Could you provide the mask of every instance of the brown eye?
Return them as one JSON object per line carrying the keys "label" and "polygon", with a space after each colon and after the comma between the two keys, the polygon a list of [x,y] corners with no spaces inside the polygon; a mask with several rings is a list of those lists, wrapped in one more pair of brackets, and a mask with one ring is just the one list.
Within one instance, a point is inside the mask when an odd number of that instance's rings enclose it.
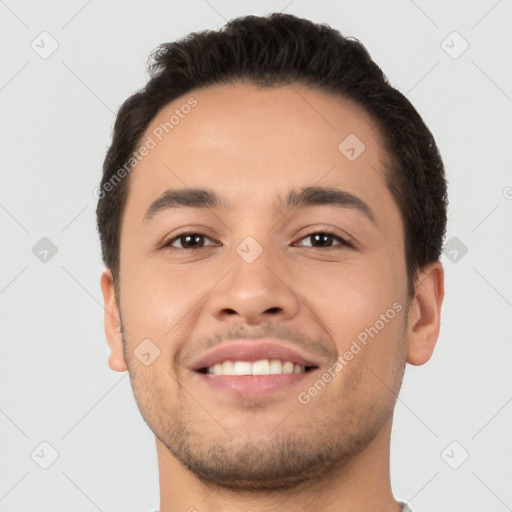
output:
{"label": "brown eye", "polygon": [[[330,249],[331,248],[338,248],[347,246],[352,247],[350,243],[337,235],[328,231],[322,231],[318,232],[311,233],[302,238],[301,241],[309,239],[311,243],[310,245],[302,245],[303,247],[324,248]],[[340,243],[333,245],[333,241],[339,241]]]}
{"label": "brown eye", "polygon": [[[166,243],[164,245],[165,249],[170,247],[184,250],[191,249],[199,249],[206,246],[216,245],[214,244],[205,244],[205,239],[211,240],[204,234],[200,233],[183,233],[171,239]],[[176,247],[174,244],[179,241],[180,246]]]}

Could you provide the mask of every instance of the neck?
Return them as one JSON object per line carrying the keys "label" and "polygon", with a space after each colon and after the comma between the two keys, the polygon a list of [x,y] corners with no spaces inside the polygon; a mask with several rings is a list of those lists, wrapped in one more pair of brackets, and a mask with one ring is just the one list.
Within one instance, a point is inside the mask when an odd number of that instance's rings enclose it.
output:
{"label": "neck", "polygon": [[160,494],[160,512],[174,512],[180,510],[191,512],[232,512],[241,510],[250,510],[254,512],[267,512],[282,509],[291,512],[304,512],[304,510],[319,510],[326,512],[398,512],[400,507],[393,497],[390,483],[389,452],[392,418],[390,417],[375,439],[361,452],[332,471],[320,480],[307,482],[292,489],[265,491],[240,491],[219,488],[201,481],[178,461],[158,439],[156,439],[159,472]]}

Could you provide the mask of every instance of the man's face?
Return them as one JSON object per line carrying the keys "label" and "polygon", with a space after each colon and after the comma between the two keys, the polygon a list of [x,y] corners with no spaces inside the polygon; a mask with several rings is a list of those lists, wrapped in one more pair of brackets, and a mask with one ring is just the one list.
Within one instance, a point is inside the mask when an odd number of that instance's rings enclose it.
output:
{"label": "man's face", "polygon": [[[125,332],[124,352],[136,401],[144,418],[159,440],[188,468],[206,481],[236,488],[270,488],[290,485],[321,475],[365,448],[390,421],[406,360],[407,284],[402,220],[384,179],[385,152],[377,128],[362,110],[347,100],[300,86],[259,89],[251,85],[222,85],[196,91],[162,108],[142,138],[141,145],[149,135],[158,143],[132,171],[121,234],[119,306]],[[146,217],[149,207],[167,191],[205,189],[218,196],[222,204],[205,207],[158,203]],[[289,193],[299,194],[310,186],[346,193],[340,203],[311,192],[307,202],[286,208]],[[192,95],[198,103],[159,141],[154,134]],[[239,370],[243,373],[278,372],[270,375],[221,375]],[[279,365],[276,360],[298,364],[289,375],[290,364]]]}

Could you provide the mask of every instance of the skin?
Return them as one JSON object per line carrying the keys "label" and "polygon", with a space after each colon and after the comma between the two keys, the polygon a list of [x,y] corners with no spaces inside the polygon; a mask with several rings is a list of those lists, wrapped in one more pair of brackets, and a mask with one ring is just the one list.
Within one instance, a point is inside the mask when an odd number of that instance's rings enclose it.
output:
{"label": "skin", "polygon": [[[393,410],[406,362],[418,366],[430,360],[438,337],[444,289],[443,267],[436,261],[419,272],[413,299],[408,299],[402,219],[384,180],[386,152],[375,124],[356,104],[324,92],[297,85],[263,89],[247,84],[210,86],[173,101],[157,114],[142,140],[192,96],[199,104],[133,169],[121,233],[120,297],[116,297],[109,269],[102,274],[101,285],[105,303],[105,331],[110,348],[109,367],[116,371],[129,371],[133,392],[142,415],[155,434],[160,476],[161,512],[188,511],[338,511],[399,511],[390,487],[389,450]],[[241,338],[275,337],[281,344],[315,355],[321,367],[293,387],[261,399],[237,399],[208,387],[188,365],[208,349],[231,339],[233,334]],[[359,197],[373,210],[375,224],[356,209],[323,205],[278,212],[273,209],[274,195],[314,185],[345,190]],[[224,197],[232,208],[174,208],[161,212],[149,222],[142,220],[149,205],[169,188],[207,187]],[[299,403],[298,394],[309,389],[349,348],[359,333],[376,322],[395,302],[403,307],[308,404]],[[355,161],[349,161],[337,147],[350,134],[355,134],[367,147]],[[264,249],[252,264],[241,258],[235,248],[249,235]],[[146,367],[133,352],[145,338],[159,348],[161,354]],[[174,246],[159,250],[161,244],[183,233],[205,233],[197,249],[186,249],[186,239],[175,239]],[[322,246],[309,236],[327,230],[354,243],[350,248],[335,237]]]}

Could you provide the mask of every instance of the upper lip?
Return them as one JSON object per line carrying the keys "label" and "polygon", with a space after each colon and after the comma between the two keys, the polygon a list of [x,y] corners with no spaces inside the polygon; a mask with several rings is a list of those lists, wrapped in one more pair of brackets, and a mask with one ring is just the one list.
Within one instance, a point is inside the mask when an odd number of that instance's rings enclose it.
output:
{"label": "upper lip", "polygon": [[203,355],[201,358],[191,365],[192,370],[197,371],[228,360],[237,361],[247,361],[252,362],[264,359],[278,359],[284,361],[289,361],[302,366],[319,366],[319,364],[314,358],[300,354],[297,350],[274,342],[270,340],[247,340],[225,343]]}

